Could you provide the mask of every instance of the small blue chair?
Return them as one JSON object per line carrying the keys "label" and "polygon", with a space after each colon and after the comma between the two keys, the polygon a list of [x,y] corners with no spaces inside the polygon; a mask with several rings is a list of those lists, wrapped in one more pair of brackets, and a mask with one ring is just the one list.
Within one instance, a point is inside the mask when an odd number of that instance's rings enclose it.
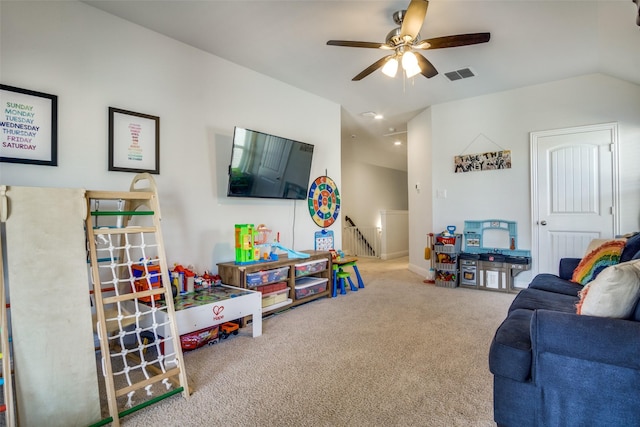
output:
{"label": "small blue chair", "polygon": [[[346,294],[345,279],[349,282],[351,291],[356,291],[360,288],[364,288],[365,286],[356,264],[358,258],[350,257],[344,257],[341,251],[337,251],[341,254],[341,257],[332,261],[332,297],[336,297],[338,286],[340,287],[340,294]],[[324,229],[315,233],[315,251],[333,251],[333,231]],[[352,267],[356,275],[358,285],[357,288],[351,278],[350,273],[344,271],[344,267]]]}

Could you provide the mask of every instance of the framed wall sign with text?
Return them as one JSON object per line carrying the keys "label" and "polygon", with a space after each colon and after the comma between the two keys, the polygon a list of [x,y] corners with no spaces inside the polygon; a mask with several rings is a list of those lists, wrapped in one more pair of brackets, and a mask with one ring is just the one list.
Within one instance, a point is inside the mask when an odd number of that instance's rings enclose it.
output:
{"label": "framed wall sign with text", "polygon": [[145,114],[137,113],[120,109],[109,107],[109,171],[119,171],[140,173],[145,172],[153,174],[159,174],[160,165],[159,152],[159,131],[160,121],[159,117]]}
{"label": "framed wall sign with text", "polygon": [[0,104],[2,108],[0,112],[0,162],[57,166],[57,96],[53,95],[5,85],[0,85]]}

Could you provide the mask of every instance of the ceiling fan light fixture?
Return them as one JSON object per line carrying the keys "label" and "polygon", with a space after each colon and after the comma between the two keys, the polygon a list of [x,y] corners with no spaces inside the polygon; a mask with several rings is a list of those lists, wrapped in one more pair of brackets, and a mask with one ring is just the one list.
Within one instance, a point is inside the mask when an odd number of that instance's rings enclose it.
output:
{"label": "ceiling fan light fixture", "polygon": [[420,73],[421,71],[417,58],[413,52],[408,51],[403,54],[402,59],[402,66],[408,78],[410,78]]}
{"label": "ceiling fan light fixture", "polygon": [[[395,52],[379,59],[351,79],[358,82],[375,71],[380,70],[386,75],[392,78],[396,75],[402,58],[402,70],[404,78],[412,78],[418,74],[422,74],[425,78],[429,79],[437,75],[438,71],[429,60],[418,51],[428,49],[438,49],[472,45],[488,42],[491,37],[489,32],[461,34],[425,39],[421,40],[420,31],[425,19],[429,2],[428,0],[410,0],[409,6],[405,9],[395,12],[393,16],[394,22],[400,26],[392,30],[387,34],[385,43],[360,41],[336,40],[328,40],[326,45],[362,48],[371,48],[389,50],[394,50]],[[632,0],[638,3],[640,0]]]}
{"label": "ceiling fan light fixture", "polygon": [[385,64],[382,69],[382,72],[386,75],[392,78],[396,75],[398,68],[398,62],[396,58],[392,57]]}

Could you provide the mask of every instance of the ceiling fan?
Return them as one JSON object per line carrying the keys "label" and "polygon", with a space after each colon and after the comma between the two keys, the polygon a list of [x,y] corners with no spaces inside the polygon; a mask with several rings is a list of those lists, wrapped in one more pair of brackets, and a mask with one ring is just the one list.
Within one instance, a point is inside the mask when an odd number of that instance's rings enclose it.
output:
{"label": "ceiling fan", "polygon": [[425,19],[429,1],[425,0],[411,0],[407,9],[395,12],[393,16],[394,22],[401,26],[388,33],[385,43],[355,41],[329,40],[326,45],[365,48],[374,48],[394,51],[393,53],[384,57],[372,64],[357,75],[351,80],[358,81],[380,68],[387,76],[394,77],[397,71],[399,59],[402,63],[402,68],[408,77],[413,77],[419,73],[428,78],[434,77],[438,72],[431,62],[415,50],[428,50],[464,46],[488,42],[490,38],[490,32],[453,35],[422,40],[418,40],[420,30]]}

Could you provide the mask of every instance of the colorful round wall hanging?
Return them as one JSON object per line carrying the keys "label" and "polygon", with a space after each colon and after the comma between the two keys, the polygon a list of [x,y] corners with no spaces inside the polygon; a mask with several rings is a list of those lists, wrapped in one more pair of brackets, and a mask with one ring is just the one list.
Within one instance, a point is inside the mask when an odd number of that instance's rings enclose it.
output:
{"label": "colorful round wall hanging", "polygon": [[334,181],[327,176],[322,176],[315,179],[310,187],[308,195],[308,205],[310,214],[315,223],[319,226],[325,228],[333,224],[339,215],[340,205],[340,197],[338,189]]}

